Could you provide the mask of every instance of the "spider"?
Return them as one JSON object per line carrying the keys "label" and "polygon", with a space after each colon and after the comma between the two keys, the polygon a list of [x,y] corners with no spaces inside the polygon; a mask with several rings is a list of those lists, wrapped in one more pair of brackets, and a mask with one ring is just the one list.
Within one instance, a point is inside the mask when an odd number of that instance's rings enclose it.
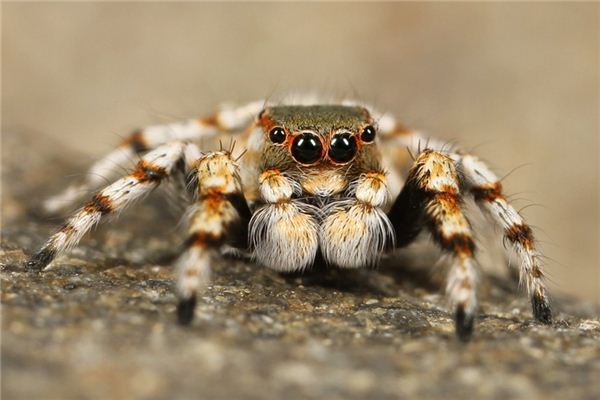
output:
{"label": "spider", "polygon": [[[476,289],[475,246],[470,224],[463,210],[464,199],[471,198],[503,231],[503,240],[517,252],[521,279],[530,295],[534,319],[549,324],[552,318],[540,260],[531,229],[503,195],[500,181],[484,163],[472,155],[447,149],[443,142],[425,138],[419,132],[408,129],[388,115],[356,102],[321,102],[308,99],[302,102],[270,104],[261,100],[237,106],[223,106],[209,117],[164,125],[151,126],[134,132],[121,145],[91,167],[83,182],[73,185],[43,204],[49,213],[80,200],[80,194],[99,189],[105,177],[114,177],[136,154],[141,159],[129,174],[100,190],[61,227],[26,264],[30,270],[41,271],[60,254],[76,246],[84,234],[105,217],[117,213],[168,179],[187,179],[187,190],[194,196],[187,215],[189,220],[188,239],[176,262],[177,320],[182,324],[189,324],[193,318],[198,291],[209,283],[212,262],[218,255],[233,249],[250,254],[256,263],[281,272],[299,271],[311,266],[317,257],[338,268],[359,268],[376,264],[382,255],[413,242],[422,230],[427,230],[439,248],[451,258],[445,290],[454,316],[456,333],[459,339],[467,341],[472,335],[477,308]],[[207,138],[219,138],[225,135],[233,136],[245,149],[243,156],[233,157],[233,148],[202,152],[198,142]]]}

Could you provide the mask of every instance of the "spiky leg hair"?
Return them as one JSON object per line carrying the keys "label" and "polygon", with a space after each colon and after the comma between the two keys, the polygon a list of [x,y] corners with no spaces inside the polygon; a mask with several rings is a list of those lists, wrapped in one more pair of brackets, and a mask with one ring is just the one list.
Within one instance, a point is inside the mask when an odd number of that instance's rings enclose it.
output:
{"label": "spiky leg hair", "polygon": [[447,277],[446,292],[455,315],[456,334],[462,340],[466,341],[471,337],[477,308],[476,288],[477,278],[474,255],[475,247],[469,223],[463,211],[459,177],[454,162],[448,155],[434,150],[426,149],[416,156],[416,160],[405,185],[389,213],[390,219],[395,229],[398,245],[403,246],[413,241],[424,226],[429,230],[435,242],[444,252],[452,257],[452,263]]}
{"label": "spiky leg hair", "polygon": [[250,124],[264,105],[264,100],[247,103],[240,106],[224,106],[211,115],[201,118],[166,124],[149,126],[135,131],[131,134],[115,149],[92,165],[82,181],[71,185],[62,192],[47,199],[42,205],[47,213],[54,214],[70,206],[96,190],[109,179],[113,179],[132,164],[136,157],[168,142],[177,141],[196,141],[206,138],[214,137],[217,133],[234,132],[240,132]]}
{"label": "spiky leg hair", "polygon": [[178,323],[188,324],[192,321],[196,304],[197,292],[209,282],[211,270],[210,266],[224,245],[234,243],[239,247],[246,247],[247,228],[250,217],[250,211],[243,194],[238,168],[229,151],[217,151],[206,154],[198,160],[193,172],[196,176],[197,189],[197,201],[188,212],[189,218],[188,239],[183,252],[176,262],[178,303],[177,310]]}
{"label": "spiky leg hair", "polygon": [[169,177],[175,167],[182,158],[187,146],[194,146],[181,142],[172,142],[160,146],[144,155],[133,170],[129,174],[106,187],[98,192],[81,208],[68,219],[59,231],[55,233],[31,259],[27,264],[28,268],[36,271],[40,271],[53,261],[55,257],[71,249],[79,243],[83,236],[104,218],[111,215],[116,215],[125,208],[146,195],[163,181]]}

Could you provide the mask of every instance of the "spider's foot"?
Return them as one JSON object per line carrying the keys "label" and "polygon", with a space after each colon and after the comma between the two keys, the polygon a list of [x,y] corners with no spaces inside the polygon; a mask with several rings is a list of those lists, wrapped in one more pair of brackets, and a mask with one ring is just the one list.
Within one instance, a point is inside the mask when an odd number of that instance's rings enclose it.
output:
{"label": "spider's foot", "polygon": [[466,313],[463,306],[459,305],[457,308],[455,316],[455,324],[456,334],[459,340],[463,342],[468,342],[471,338],[473,333],[474,323],[474,315],[469,313],[469,314]]}
{"label": "spider's foot", "polygon": [[181,299],[177,306],[177,319],[179,324],[184,325],[189,325],[194,317],[194,312],[196,304],[196,296],[192,295],[189,299]]}
{"label": "spider's foot", "polygon": [[552,314],[550,306],[547,297],[534,294],[531,299],[532,309],[534,318],[538,321],[545,324],[552,324]]}
{"label": "spider's foot", "polygon": [[43,249],[37,253],[28,261],[27,261],[25,265],[27,270],[31,272],[41,272],[54,258],[57,252],[47,249]]}

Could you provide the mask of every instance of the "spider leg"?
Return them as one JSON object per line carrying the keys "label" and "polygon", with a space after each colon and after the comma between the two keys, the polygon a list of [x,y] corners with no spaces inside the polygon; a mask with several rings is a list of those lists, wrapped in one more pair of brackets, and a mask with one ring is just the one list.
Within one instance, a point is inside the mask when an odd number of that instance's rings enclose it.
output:
{"label": "spider leg", "polygon": [[76,246],[83,236],[105,216],[117,214],[128,205],[147,194],[163,180],[168,177],[176,164],[181,160],[186,144],[182,142],[172,142],[163,145],[147,153],[127,176],[117,180],[94,195],[92,199],[67,220],[63,227],[46,242],[38,253],[33,256],[27,264],[30,269],[40,271],[44,268],[58,255]]}
{"label": "spider leg", "polygon": [[224,244],[232,244],[242,248],[247,247],[247,228],[251,214],[242,191],[242,186],[238,172],[238,167],[228,151],[218,151],[209,153],[197,160],[195,170],[197,177],[197,203],[190,208],[189,234],[185,250],[175,263],[177,274],[177,290],[179,298],[177,309],[177,317],[180,324],[189,324],[193,318],[196,301],[196,296],[198,289],[206,285],[210,278],[210,265]]}
{"label": "spider leg", "polygon": [[504,232],[504,241],[510,243],[516,252],[520,261],[520,281],[524,283],[531,300],[533,314],[535,319],[546,324],[551,323],[552,315],[544,279],[540,257],[540,253],[536,249],[532,231],[517,211],[511,206],[503,195],[501,183],[494,173],[482,161],[471,155],[453,155],[465,179],[467,187],[484,213],[501,226]]}
{"label": "spider leg", "polygon": [[409,172],[406,184],[389,212],[389,217],[394,227],[398,246],[404,246],[413,241],[423,227],[427,227],[436,242],[444,252],[452,255],[453,261],[447,279],[446,292],[455,314],[456,333],[461,340],[468,340],[472,333],[477,304],[476,295],[476,285],[477,281],[474,256],[475,247],[472,237],[470,225],[462,210],[459,176],[454,162],[449,156],[437,151],[427,149],[416,155],[416,162]]}
{"label": "spider leg", "polygon": [[394,198],[398,195],[404,184],[408,172],[413,165],[416,157],[423,149],[429,149],[446,152],[452,147],[449,143],[429,136],[417,130],[410,129],[390,115],[371,110],[372,115],[378,132],[378,139],[381,144],[381,151],[383,154],[383,166],[387,172],[390,192]]}
{"label": "spider leg", "polygon": [[427,135],[420,131],[411,129],[405,126],[390,115],[386,114],[379,116],[378,125],[380,136],[385,143],[393,143],[399,147],[399,149],[407,148],[412,155],[416,155],[426,149],[430,149],[445,152],[450,151],[451,145],[447,142]]}
{"label": "spider leg", "polygon": [[167,124],[151,126],[135,131],[115,149],[92,165],[86,174],[83,182],[71,185],[62,192],[47,199],[43,205],[47,213],[55,213],[79,200],[90,192],[97,189],[108,179],[112,179],[120,173],[122,169],[128,167],[136,156],[168,142],[179,140],[185,141],[211,137],[221,132],[237,132],[242,130],[251,123],[264,105],[264,101],[255,101],[239,106],[224,106],[213,114],[208,117]]}

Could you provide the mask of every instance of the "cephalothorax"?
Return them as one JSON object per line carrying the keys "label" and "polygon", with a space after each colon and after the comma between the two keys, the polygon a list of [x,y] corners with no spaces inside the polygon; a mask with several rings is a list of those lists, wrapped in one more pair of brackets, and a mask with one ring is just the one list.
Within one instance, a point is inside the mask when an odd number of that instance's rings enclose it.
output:
{"label": "cephalothorax", "polygon": [[[271,105],[261,101],[237,107],[226,107],[207,118],[145,128],[134,133],[117,149],[92,166],[84,181],[45,203],[47,210],[53,212],[78,200],[80,193],[97,189],[106,177],[113,177],[135,154],[142,157],[131,173],[99,191],[54,234],[28,264],[31,269],[41,271],[59,254],[75,246],[84,234],[106,215],[116,213],[167,179],[188,178],[194,199],[190,206],[188,236],[184,250],[176,262],[179,322],[186,324],[192,320],[198,291],[209,281],[210,266],[223,250],[233,247],[249,252],[258,263],[278,271],[296,271],[310,266],[319,253],[328,264],[342,268],[357,268],[375,264],[383,253],[411,243],[423,229],[427,229],[441,249],[452,257],[445,288],[455,316],[457,334],[462,339],[470,338],[476,309],[476,275],[471,227],[463,211],[463,199],[472,198],[482,210],[502,227],[505,239],[518,254],[521,278],[531,296],[534,318],[549,324],[551,314],[538,253],[535,249],[532,231],[503,195],[500,182],[487,166],[472,155],[446,150],[444,145],[403,127],[392,118],[357,103],[308,103]],[[235,136],[244,151],[243,157],[235,158],[231,150],[200,149],[197,144],[203,139]]]}

